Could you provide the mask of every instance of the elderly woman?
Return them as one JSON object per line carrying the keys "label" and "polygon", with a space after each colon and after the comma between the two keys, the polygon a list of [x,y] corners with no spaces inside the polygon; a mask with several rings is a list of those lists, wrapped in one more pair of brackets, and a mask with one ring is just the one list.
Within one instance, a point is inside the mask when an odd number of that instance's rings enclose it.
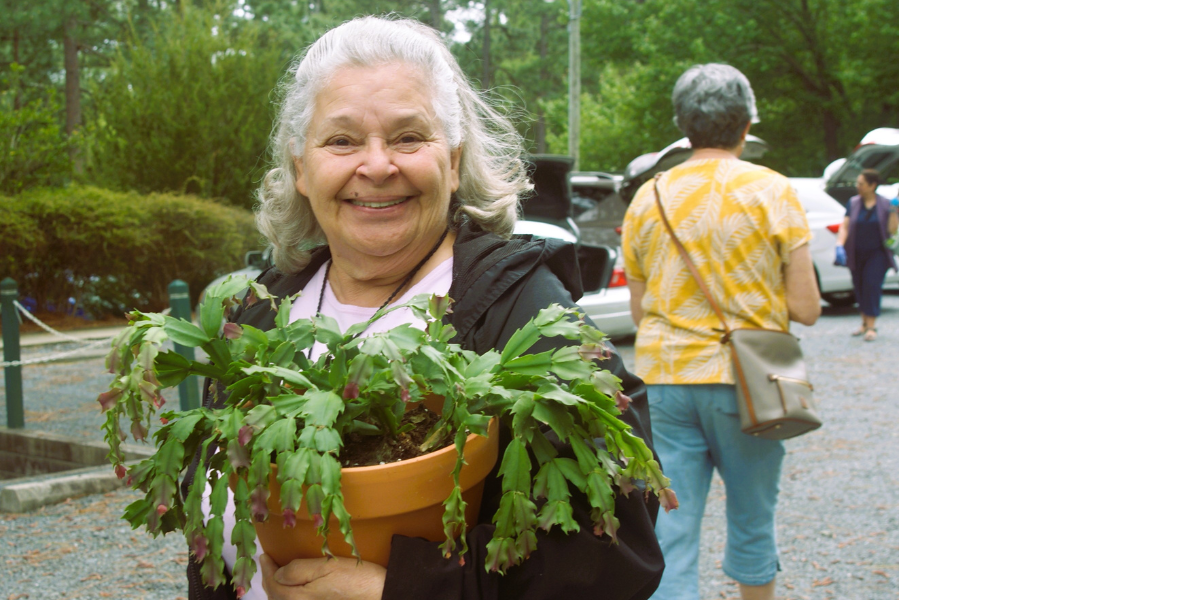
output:
{"label": "elderly woman", "polygon": [[[477,353],[503,346],[516,329],[553,302],[569,307],[582,295],[573,246],[554,240],[509,235],[517,217],[519,195],[529,187],[520,158],[521,142],[511,125],[474,91],[436,32],[414,21],[364,17],[346,23],[324,34],[296,64],[286,85],[273,142],[274,164],[261,187],[258,225],[271,244],[276,265],[258,279],[277,297],[303,292],[290,311],[292,321],[320,314],[336,319],[343,328],[365,321],[380,309],[425,293],[448,294],[455,302],[447,319],[457,332],[456,342]],[[484,569],[485,548],[495,528],[489,523],[500,502],[499,462],[486,481],[479,523],[470,533],[465,563],[442,557],[436,542],[395,535],[388,565],[347,560],[303,559],[280,566],[263,553],[252,591],[264,590],[268,598],[354,598],[385,599],[555,598],[644,599],[657,587],[663,560],[652,530],[658,501],[638,494],[617,497],[618,543],[589,534],[565,535],[558,531],[537,536],[537,552],[502,576]],[[603,365],[620,377],[633,405],[622,417],[645,439],[650,431],[643,383],[625,370],[616,355]],[[267,302],[257,302],[235,315],[233,320],[266,330],[274,326],[275,313]],[[196,562],[188,564],[189,598],[233,598],[231,589],[202,587]],[[407,309],[392,312],[368,329],[379,332],[415,319]],[[575,520],[589,523],[587,499],[574,503]],[[529,351],[539,352],[567,342],[552,337]],[[206,405],[221,405],[222,394],[205,398]]]}
{"label": "elderly woman", "polygon": [[623,226],[623,247],[634,318],[638,323],[636,372],[647,383],[655,446],[681,505],[678,511],[659,515],[656,531],[666,559],[666,571],[654,599],[697,599],[700,529],[714,466],[726,483],[727,540],[722,570],[738,582],[744,599],[772,598],[778,565],[774,516],[784,449],[782,442],[753,437],[741,432],[730,353],[720,341],[722,324],[685,266],[662,221],[655,195],[660,196],[668,220],[733,328],[764,328],[787,331],[791,320],[812,326],[820,314],[819,295],[807,242],[811,236],[802,206],[785,176],[766,168],[738,160],[751,124],[757,121],[754,94],[745,76],[732,66],[708,63],[691,68],[678,79],[672,97],[676,123],[695,149],[690,159],[641,187],[630,205]]}
{"label": "elderly woman", "polygon": [[887,270],[897,268],[894,256],[887,244],[888,240],[898,229],[898,201],[894,206],[886,198],[881,203],[875,192],[880,182],[880,175],[875,169],[865,169],[856,177],[856,188],[859,194],[850,199],[848,212],[839,231],[837,251],[851,271],[853,288],[862,317],[862,325],[851,336],[862,336],[865,341],[873,341],[877,338],[876,319],[881,313],[881,298]]}

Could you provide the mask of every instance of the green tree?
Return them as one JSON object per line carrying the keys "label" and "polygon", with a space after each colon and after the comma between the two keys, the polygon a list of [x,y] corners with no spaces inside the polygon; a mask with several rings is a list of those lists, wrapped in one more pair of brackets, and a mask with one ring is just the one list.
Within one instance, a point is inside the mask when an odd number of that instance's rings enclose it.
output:
{"label": "green tree", "polygon": [[14,99],[21,93],[17,83],[24,68],[14,62],[0,80],[0,145],[0,195],[15,194],[32,187],[56,186],[65,184],[70,167],[68,157],[69,138],[61,130],[58,119],[60,108],[57,95],[53,89],[32,100],[27,96],[22,103]]}
{"label": "green tree", "polygon": [[[867,130],[883,126],[898,126],[898,3],[894,0],[644,0],[590,0],[585,5],[583,22],[584,78],[583,145],[582,168],[616,169],[641,153],[658,150],[681,135],[671,122],[670,93],[675,79],[691,64],[722,61],[743,70],[755,88],[761,121],[751,132],[765,139],[773,149],[760,161],[788,175],[815,175],[832,159],[844,155]],[[566,123],[565,105],[556,115],[556,122]]]}
{"label": "green tree", "polygon": [[144,192],[171,191],[219,199],[246,208],[253,206],[253,193],[265,167],[264,152],[274,116],[270,96],[290,57],[291,49],[281,42],[277,29],[233,16],[230,2],[195,8],[181,2],[179,10],[163,13],[147,38],[128,30],[117,49],[105,79],[97,86],[95,102],[97,130],[91,158],[95,180],[110,187]]}

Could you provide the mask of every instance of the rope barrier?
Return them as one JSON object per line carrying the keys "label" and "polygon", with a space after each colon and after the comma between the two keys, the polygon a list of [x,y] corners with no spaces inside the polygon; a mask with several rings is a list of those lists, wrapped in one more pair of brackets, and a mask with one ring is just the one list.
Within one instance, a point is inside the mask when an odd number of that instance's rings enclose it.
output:
{"label": "rope barrier", "polygon": [[95,347],[105,344],[111,345],[113,337],[95,340],[90,340],[67,334],[56,330],[44,323],[28,311],[18,301],[12,300],[18,311],[18,317],[23,316],[53,336],[75,343],[84,344],[79,348],[46,356],[15,361],[0,362],[0,368],[5,368],[13,366],[37,364],[51,362],[87,351]]}
{"label": "rope barrier", "polygon": [[0,362],[0,368],[4,368],[13,366],[39,364],[42,363],[51,362],[83,352],[97,346],[104,344],[111,344],[112,338],[108,338],[94,341],[76,349],[43,357],[34,358],[17,361],[5,362]]}
{"label": "rope barrier", "polygon": [[92,341],[63,333],[56,330],[47,325],[25,309],[18,301],[13,300],[13,303],[16,307],[19,313],[23,315],[42,329],[54,336],[74,342],[79,343],[88,343]]}

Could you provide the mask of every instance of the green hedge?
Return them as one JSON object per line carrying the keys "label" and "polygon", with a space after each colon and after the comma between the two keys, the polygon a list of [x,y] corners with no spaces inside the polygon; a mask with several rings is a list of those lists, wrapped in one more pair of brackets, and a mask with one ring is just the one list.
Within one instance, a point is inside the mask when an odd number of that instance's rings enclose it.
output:
{"label": "green hedge", "polygon": [[205,285],[217,276],[243,267],[243,254],[262,245],[250,212],[192,196],[117,192],[91,187],[70,187],[63,189],[38,189],[13,197],[0,196],[0,276],[17,279],[21,296],[32,296],[41,308],[51,304],[62,312],[71,296],[92,316],[121,313],[132,308],[162,310],[168,305],[167,286],[175,278],[188,282],[194,304]]}

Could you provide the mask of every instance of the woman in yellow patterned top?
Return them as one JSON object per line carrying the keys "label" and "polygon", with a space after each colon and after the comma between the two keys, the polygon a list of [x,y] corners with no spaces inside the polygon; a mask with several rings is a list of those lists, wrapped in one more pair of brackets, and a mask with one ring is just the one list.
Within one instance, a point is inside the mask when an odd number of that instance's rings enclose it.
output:
{"label": "woman in yellow patterned top", "polygon": [[773,598],[775,574],[779,569],[774,517],[784,450],[782,442],[757,438],[741,433],[729,349],[719,342],[721,324],[676,250],[658,212],[653,186],[657,184],[670,223],[733,328],[753,327],[787,331],[791,320],[811,326],[820,314],[819,293],[807,243],[811,237],[804,211],[787,178],[769,169],[739,160],[751,124],[757,121],[754,95],[746,76],[728,65],[708,64],[691,68],[678,79],[672,97],[676,122],[695,150],[690,159],[641,187],[628,209],[623,226],[623,245],[633,316],[638,323],[636,372],[647,383],[655,447],[680,501],[680,510],[660,514],[655,529],[666,560],[666,572],[652,600],[697,600],[700,527],[714,466],[726,482],[728,534],[722,570],[739,584],[743,600]]}

